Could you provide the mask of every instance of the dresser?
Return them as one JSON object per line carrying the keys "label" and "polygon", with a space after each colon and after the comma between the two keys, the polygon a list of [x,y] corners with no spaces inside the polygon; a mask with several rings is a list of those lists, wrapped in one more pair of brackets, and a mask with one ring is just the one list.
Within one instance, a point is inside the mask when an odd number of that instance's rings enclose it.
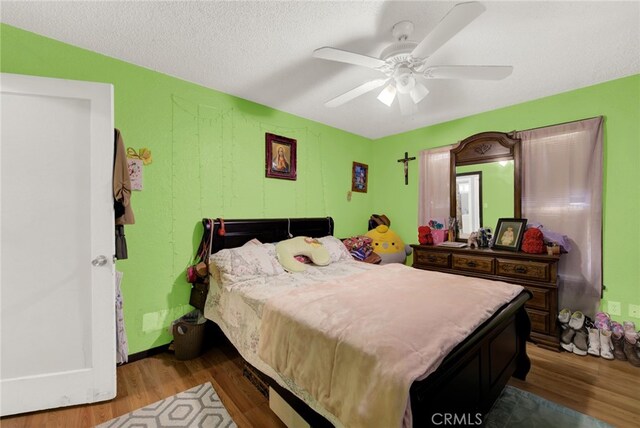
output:
{"label": "dresser", "polygon": [[532,297],[526,304],[526,309],[532,324],[531,340],[539,346],[556,351],[559,351],[559,330],[557,326],[558,300],[558,280],[557,273],[560,255],[535,254],[487,249],[456,248],[437,246],[413,245],[413,267],[422,269],[508,282],[521,285],[531,292]]}

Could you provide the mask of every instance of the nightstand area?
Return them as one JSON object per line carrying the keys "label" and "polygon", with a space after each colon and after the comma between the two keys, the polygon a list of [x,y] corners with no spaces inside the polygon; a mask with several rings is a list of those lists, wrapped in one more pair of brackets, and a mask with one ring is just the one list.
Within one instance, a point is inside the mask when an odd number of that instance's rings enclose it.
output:
{"label": "nightstand area", "polygon": [[556,351],[559,351],[559,332],[556,321],[558,310],[558,269],[559,255],[535,254],[487,249],[458,248],[434,246],[412,245],[414,252],[413,267],[423,269],[508,282],[524,286],[533,295],[526,305],[526,309],[532,324],[531,340],[539,346]]}

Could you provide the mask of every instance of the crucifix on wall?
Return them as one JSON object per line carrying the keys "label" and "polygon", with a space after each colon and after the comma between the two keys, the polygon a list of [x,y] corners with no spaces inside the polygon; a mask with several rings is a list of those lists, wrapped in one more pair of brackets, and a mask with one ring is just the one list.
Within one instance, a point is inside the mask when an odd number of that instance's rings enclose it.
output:
{"label": "crucifix on wall", "polygon": [[417,159],[414,157],[408,157],[408,152],[405,152],[404,158],[396,160],[398,161],[396,162],[403,162],[404,164],[404,169],[405,185],[408,185],[408,162]]}

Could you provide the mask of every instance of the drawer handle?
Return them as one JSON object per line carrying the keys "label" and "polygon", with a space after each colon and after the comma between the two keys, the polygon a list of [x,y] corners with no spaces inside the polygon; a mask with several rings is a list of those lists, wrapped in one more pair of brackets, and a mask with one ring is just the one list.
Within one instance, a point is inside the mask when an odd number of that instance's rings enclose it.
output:
{"label": "drawer handle", "polygon": [[438,259],[435,256],[431,255],[430,254],[427,258],[428,261],[430,262],[434,262]]}
{"label": "drawer handle", "polygon": [[527,273],[528,269],[524,266],[518,265],[520,266],[516,266],[514,270],[519,273],[523,273],[521,274]]}
{"label": "drawer handle", "polygon": [[475,267],[478,265],[475,263],[476,262],[470,261],[466,263],[468,267]]}

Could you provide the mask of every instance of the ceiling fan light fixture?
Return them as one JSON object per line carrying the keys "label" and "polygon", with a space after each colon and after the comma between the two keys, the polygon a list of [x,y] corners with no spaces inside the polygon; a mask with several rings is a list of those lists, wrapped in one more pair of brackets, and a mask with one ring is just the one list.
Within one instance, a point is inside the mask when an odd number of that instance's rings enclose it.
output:
{"label": "ceiling fan light fixture", "polygon": [[385,87],[380,93],[377,98],[378,100],[389,107],[391,106],[395,98],[396,94],[396,89],[393,84],[390,83],[390,84]]}
{"label": "ceiling fan light fixture", "polygon": [[416,82],[415,78],[409,68],[405,66],[397,67],[394,73],[394,77],[396,84],[397,91],[400,93],[405,94],[409,93],[415,86]]}
{"label": "ceiling fan light fixture", "polygon": [[429,92],[427,88],[421,83],[417,82],[415,86],[409,93],[409,94],[414,102],[416,104],[420,103],[428,94]]}

